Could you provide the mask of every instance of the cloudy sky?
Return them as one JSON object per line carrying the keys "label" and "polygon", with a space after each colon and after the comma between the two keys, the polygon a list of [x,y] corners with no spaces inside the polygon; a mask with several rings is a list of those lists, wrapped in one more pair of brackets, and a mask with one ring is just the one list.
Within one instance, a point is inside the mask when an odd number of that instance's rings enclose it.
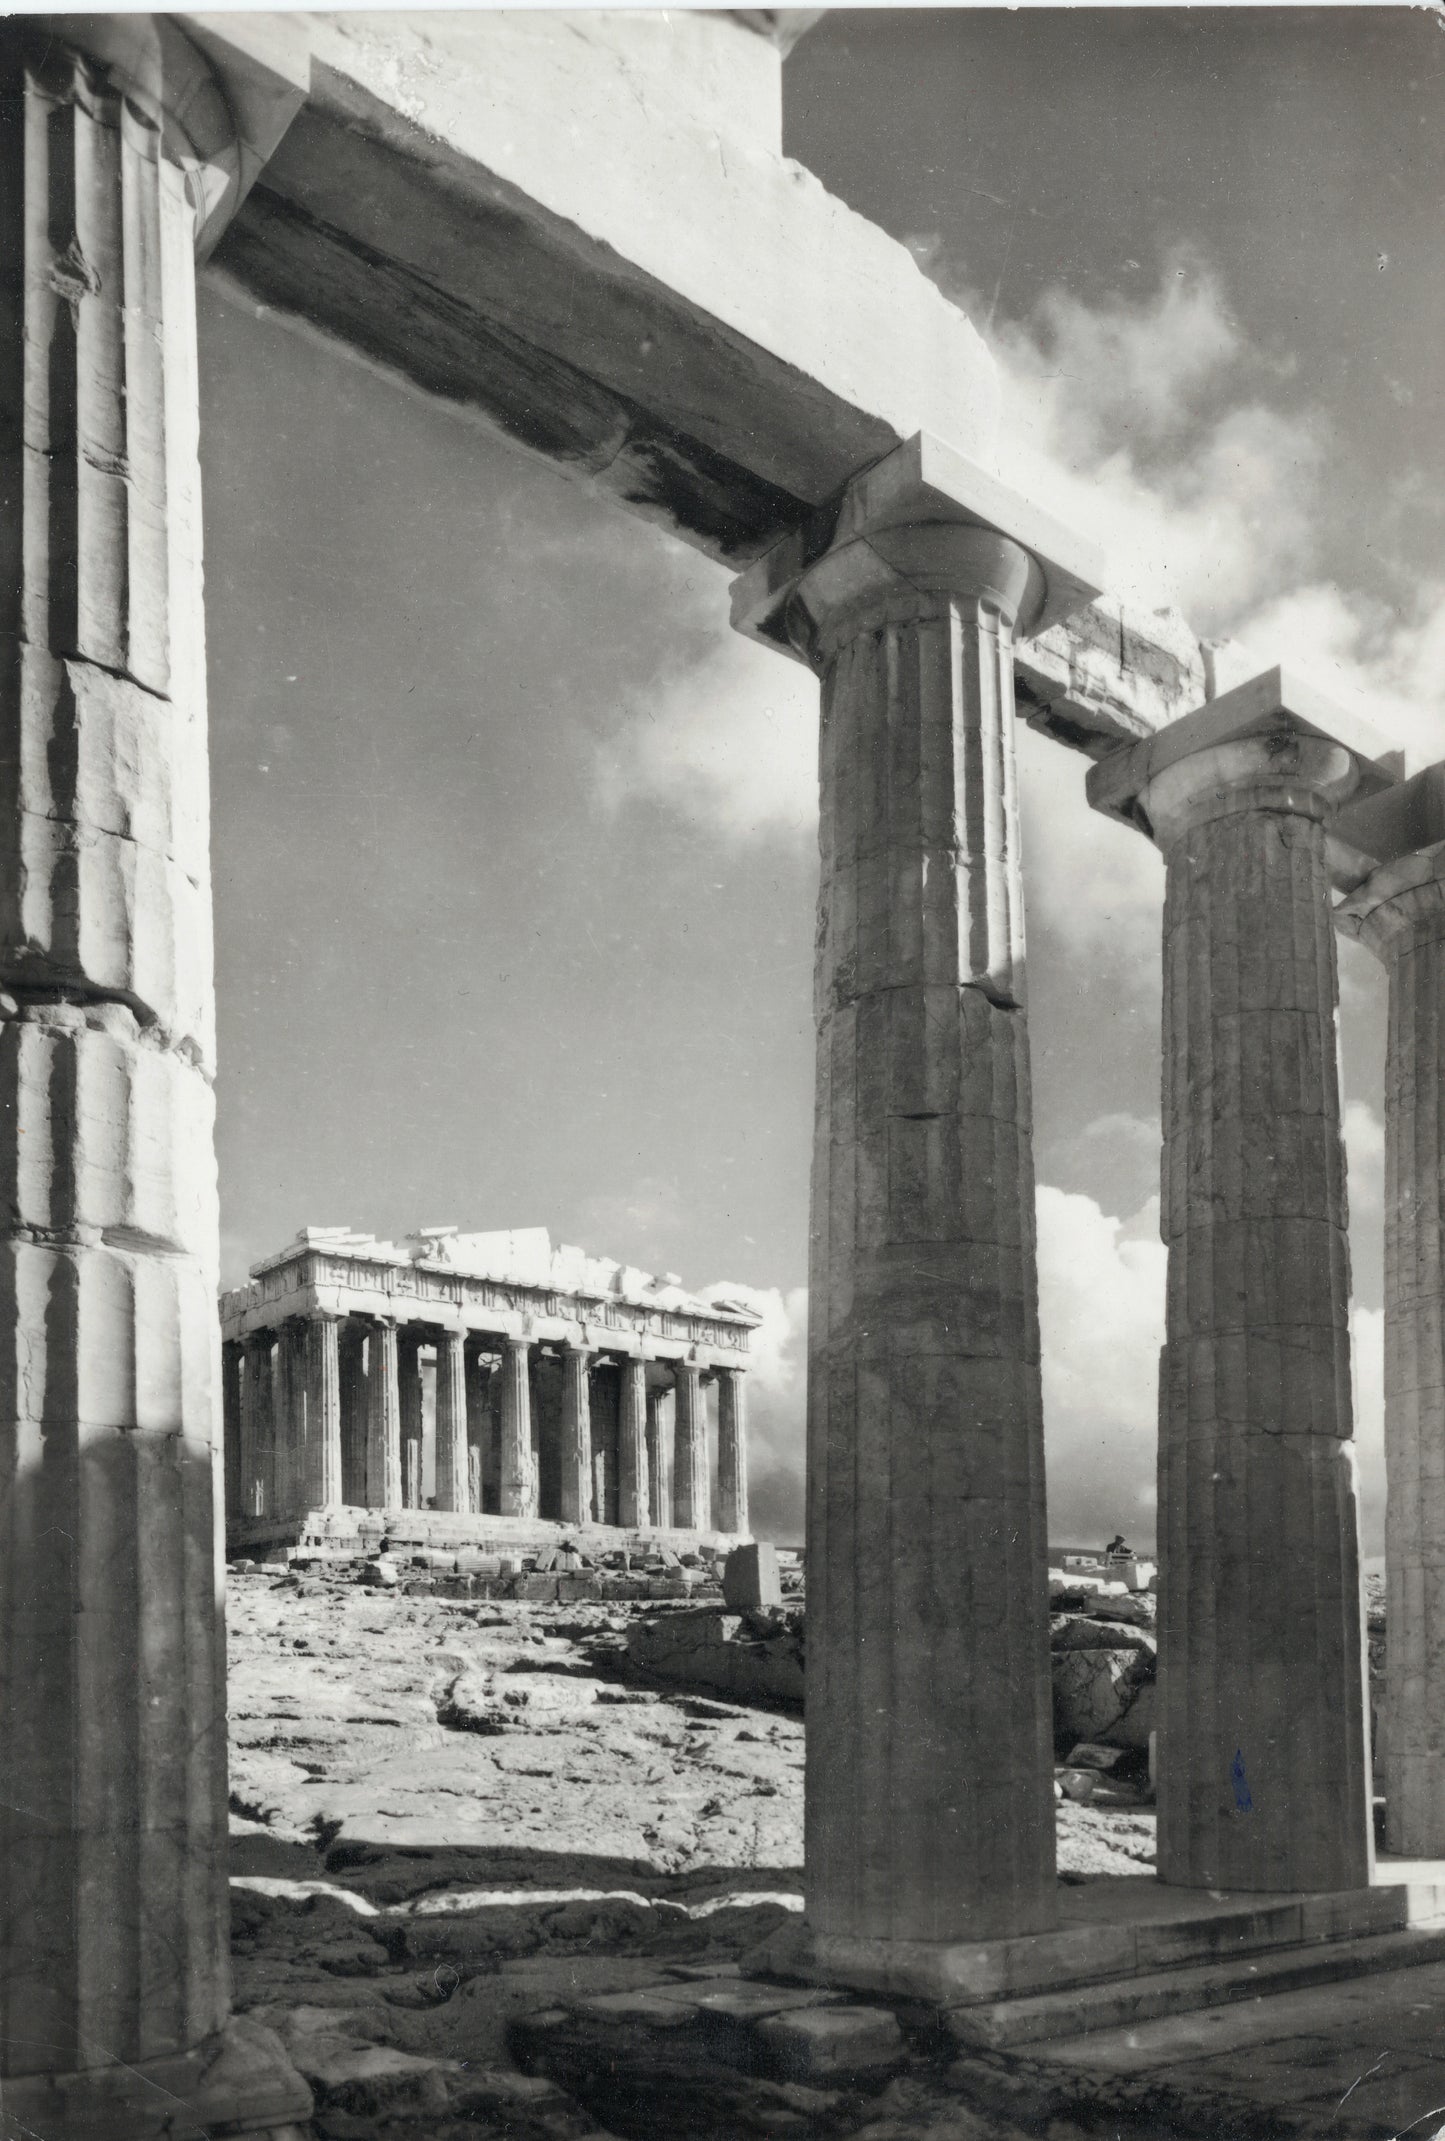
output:
{"label": "cloudy sky", "polygon": [[[816,688],[805,672],[728,634],[725,574],[619,510],[228,295],[206,291],[201,320],[214,766],[223,1250],[227,1283],[307,1222],[402,1233],[417,1224],[528,1225],[652,1268],[755,1286],[766,1321],[754,1397],[757,1520],[784,1539],[798,1534],[811,1069],[810,960],[816,873]],[[833,13],[798,46],[786,69],[786,150],[899,239],[988,335],[1003,372],[1008,472],[1110,547],[1115,585],[1305,669],[1428,759],[1445,755],[1445,497],[1441,494],[1445,33],[1434,14],[1378,9]],[[1027,734],[1022,739],[1052,1535],[1152,1534],[1155,1367],[1163,1300],[1156,1192],[1160,863],[1143,841],[1084,808],[1081,759]],[[1379,1547],[1381,976],[1349,945],[1341,955],[1367,1549]]]}

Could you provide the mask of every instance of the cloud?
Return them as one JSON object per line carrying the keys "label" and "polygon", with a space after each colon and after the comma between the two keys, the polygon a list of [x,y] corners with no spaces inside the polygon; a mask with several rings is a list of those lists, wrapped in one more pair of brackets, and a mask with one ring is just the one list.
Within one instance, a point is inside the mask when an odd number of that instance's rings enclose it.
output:
{"label": "cloud", "polygon": [[1136,1544],[1146,1544],[1153,1534],[1157,1438],[1157,1368],[1164,1321],[1165,1249],[1157,1234],[1157,1203],[1127,1222],[1106,1213],[1094,1199],[1041,1184],[1037,1193],[1039,1282],[1050,1538],[1053,1544],[1088,1543],[1122,1529]]}
{"label": "cloud", "polygon": [[1355,1308],[1351,1317],[1355,1416],[1362,1550],[1366,1557],[1380,1556],[1384,1549],[1385,1489],[1383,1372],[1384,1316],[1381,1309]]}
{"label": "cloud", "polygon": [[666,1260],[662,1245],[677,1228],[683,1209],[676,1181],[658,1176],[642,1176],[623,1189],[589,1195],[580,1206],[580,1231],[586,1240],[602,1241],[626,1252],[630,1260],[646,1268]]}
{"label": "cloud", "polygon": [[597,746],[596,773],[598,803],[613,814],[639,798],[741,843],[780,836],[791,841],[813,840],[817,824],[818,686],[810,671],[731,632],[721,614],[694,664],[661,677],[635,698],[618,732]]}
{"label": "cloud", "polygon": [[1348,1199],[1352,1218],[1366,1216],[1377,1219],[1383,1208],[1384,1128],[1382,1117],[1366,1103],[1357,1100],[1347,1103],[1342,1124],[1347,1158]]}
{"label": "cloud", "polygon": [[1248,344],[1227,309],[1221,285],[1207,267],[1187,255],[1165,261],[1156,291],[1138,301],[1115,297],[1091,307],[1061,291],[1046,292],[1026,321],[1002,323],[987,336],[1000,364],[1001,406],[998,465],[1006,480],[1105,546],[1112,590],[1143,606],[1176,606],[1205,635],[1227,629],[1265,584],[1292,584],[1314,557],[1318,495],[1329,429],[1316,408],[1279,409],[1253,391],[1264,379],[1275,385],[1281,370]]}
{"label": "cloud", "polygon": [[1385,748],[1403,747],[1412,760],[1409,771],[1445,756],[1445,584],[1426,583],[1398,607],[1325,581],[1312,581],[1280,593],[1242,619],[1236,636],[1269,663],[1284,663],[1336,700],[1349,703],[1375,727]]}

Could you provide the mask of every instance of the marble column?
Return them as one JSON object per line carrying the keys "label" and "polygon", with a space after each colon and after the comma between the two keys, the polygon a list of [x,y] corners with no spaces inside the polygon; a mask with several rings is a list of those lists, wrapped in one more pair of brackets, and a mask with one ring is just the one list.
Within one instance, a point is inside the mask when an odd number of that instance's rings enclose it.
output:
{"label": "marble column", "polygon": [[248,1516],[276,1515],[276,1453],[273,1361],[274,1331],[262,1330],[249,1333],[245,1342],[245,1375],[243,1400],[248,1431],[248,1473],[246,1486]]}
{"label": "marble column", "polygon": [[1166,1338],[1160,1369],[1159,1520],[1158,1873],[1169,1884],[1231,1891],[1331,1891],[1368,1883],[1373,1851],[1349,1352],[1349,1270],[1337,1062],[1337,975],[1325,828],[1359,774],[1349,751],[1244,686],[1090,776],[1093,800],[1128,786],[1134,814],[1165,854],[1162,1232],[1168,1251]]}
{"label": "marble column", "polygon": [[684,1362],[677,1364],[675,1386],[675,1433],[673,1521],[678,1527],[701,1531],[710,1529],[709,1459],[706,1403],[700,1366]]}
{"label": "marble column", "polygon": [[240,1340],[226,1340],[222,1347],[222,1372],[225,1512],[232,1519],[243,1511],[244,1445],[242,1381],[244,1349]]}
{"label": "marble column", "polygon": [[1385,1223],[1386,1691],[1383,1738],[1386,1848],[1407,1858],[1445,1858],[1445,844],[1436,843],[1388,861],[1336,910],[1337,925],[1379,955],[1389,975],[1388,1039],[1385,1072]]}
{"label": "marble column", "polygon": [[822,677],[820,895],[815,986],[817,1057],[808,1394],[808,1728],[805,1833],[808,1926],[833,1943],[967,1941],[1043,1929],[1055,1920],[1053,1754],[1029,1066],[1014,726],[1013,643],[1089,597],[1095,560],[1072,537],[933,440],[915,439],[864,474],[815,523],[762,559],[735,589],[735,621],[758,638],[792,649]]}
{"label": "marble column", "polygon": [[307,1408],[308,1420],[307,1454],[308,1464],[304,1502],[307,1508],[332,1508],[343,1504],[343,1457],[341,1383],[340,1318],[319,1312],[306,1325]]}
{"label": "marble column", "polygon": [[367,1506],[367,1456],[370,1402],[365,1355],[366,1326],[359,1318],[348,1316],[342,1320],[338,1337],[341,1383],[341,1439],[342,1495],[344,1507],[363,1508]]}
{"label": "marble column", "polygon": [[[240,155],[229,111],[199,52],[168,17],[5,22],[0,36],[0,850],[0,1118],[7,1147],[0,1304],[0,2126],[53,2141],[248,2129],[306,2116],[310,2099],[265,2032],[229,2020],[218,1216],[212,1131],[214,1047],[193,250],[210,191]],[[109,65],[69,48],[69,35],[112,53]]]}
{"label": "marble column", "polygon": [[397,1335],[397,1368],[399,1392],[399,1418],[402,1507],[419,1510],[422,1504],[423,1425],[423,1395],[421,1369],[421,1335],[416,1329],[403,1329]]}
{"label": "marble column", "polygon": [[277,1331],[273,1397],[275,1417],[275,1513],[286,1517],[298,1512],[307,1475],[305,1366],[300,1344],[301,1327],[289,1319]]}
{"label": "marble column", "polygon": [[667,1528],[672,1525],[673,1467],[673,1400],[671,1390],[661,1386],[649,1388],[647,1394],[647,1440],[650,1522],[654,1527]]}
{"label": "marble column", "polygon": [[747,1535],[749,1528],[747,1457],[746,1388],[743,1370],[724,1368],[717,1371],[718,1403],[718,1528],[728,1534]]}
{"label": "marble column", "polygon": [[436,1508],[464,1514],[472,1508],[468,1459],[465,1333],[459,1331],[441,1333],[437,1339],[436,1396],[435,1400]]}
{"label": "marble column", "polygon": [[477,1513],[488,1512],[487,1488],[488,1478],[487,1452],[492,1433],[491,1383],[492,1373],[491,1363],[469,1348],[467,1356],[466,1396],[467,1404],[468,1478],[470,1507]]}
{"label": "marble column", "polygon": [[372,1320],[368,1334],[368,1373],[367,1507],[378,1511],[394,1511],[403,1508],[402,1485],[401,1418],[397,1322],[389,1317]]}
{"label": "marble column", "polygon": [[618,1458],[618,1523],[626,1528],[640,1528],[648,1522],[649,1504],[646,1430],[647,1418],[646,1365],[641,1359],[625,1358],[621,1364]]}
{"label": "marble column", "polygon": [[569,1345],[562,1350],[561,1449],[561,1519],[566,1523],[584,1524],[592,1521],[592,1459],[590,1413],[590,1349]]}
{"label": "marble column", "polygon": [[501,1385],[501,1514],[532,1517],[537,1515],[537,1480],[532,1448],[530,1370],[531,1345],[528,1340],[507,1338],[502,1343]]}

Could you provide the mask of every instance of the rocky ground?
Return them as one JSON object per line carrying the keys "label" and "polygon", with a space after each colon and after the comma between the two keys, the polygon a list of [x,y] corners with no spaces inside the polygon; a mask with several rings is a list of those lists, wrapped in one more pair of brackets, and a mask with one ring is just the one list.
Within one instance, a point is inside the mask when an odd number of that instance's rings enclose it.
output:
{"label": "rocky ground", "polygon": [[[575,2014],[578,2000],[668,1982],[725,1992],[739,1959],[801,1908],[802,1723],[794,1705],[722,1700],[644,1677],[627,1656],[628,1629],[638,1618],[698,1607],[445,1598],[359,1585],[352,1574],[234,1573],[229,1584],[236,2006],[278,2030],[318,2095],[317,2133],[329,2141],[442,2141],[616,2134],[703,2141],[753,2133],[963,2141],[984,2135],[1073,2131],[1052,2092],[1022,2107],[1007,2094],[1019,2084],[920,2041],[859,2084],[822,2086],[714,2062],[694,2030],[672,2040],[677,2056],[641,2075],[606,2051],[621,2028],[604,2028],[593,2057],[584,2026],[547,2039],[530,2018]],[[1153,1856],[1152,1814],[1144,1807],[1062,1801],[1058,1813],[1063,1873],[1146,1871]]]}

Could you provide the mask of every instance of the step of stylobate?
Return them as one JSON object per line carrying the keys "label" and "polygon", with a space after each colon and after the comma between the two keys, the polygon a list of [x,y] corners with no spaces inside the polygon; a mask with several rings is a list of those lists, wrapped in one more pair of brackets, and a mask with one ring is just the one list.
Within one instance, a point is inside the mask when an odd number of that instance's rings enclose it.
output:
{"label": "step of stylobate", "polygon": [[987,2004],[1178,1969],[1226,1963],[1264,1952],[1334,1943],[1445,1922],[1445,1880],[1410,1879],[1351,1890],[1301,1894],[1217,1895],[1167,1887],[1145,1877],[1102,1877],[1060,1890],[1060,1924],[1048,1931],[975,1942],[943,1942],[832,1935],[817,1930],[805,1919],[782,1928],[748,1958],[749,1974],[830,1985],[946,2010]]}
{"label": "step of stylobate", "polygon": [[1176,1967],[1106,1982],[948,2009],[944,2019],[954,2040],[975,2048],[1001,2050],[1049,2039],[1072,2039],[1098,2031],[1431,1962],[1445,1960],[1444,1924],[1343,1940],[1331,1939],[1193,1967]]}

